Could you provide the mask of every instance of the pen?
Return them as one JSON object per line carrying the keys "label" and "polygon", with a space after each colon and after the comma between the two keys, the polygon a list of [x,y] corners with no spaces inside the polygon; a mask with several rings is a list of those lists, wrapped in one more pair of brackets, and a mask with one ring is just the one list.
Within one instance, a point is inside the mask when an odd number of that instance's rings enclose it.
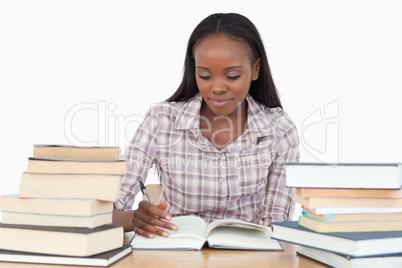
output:
{"label": "pen", "polygon": [[154,204],[146,189],[145,185],[140,181],[139,182],[141,191],[146,197],[151,204]]}

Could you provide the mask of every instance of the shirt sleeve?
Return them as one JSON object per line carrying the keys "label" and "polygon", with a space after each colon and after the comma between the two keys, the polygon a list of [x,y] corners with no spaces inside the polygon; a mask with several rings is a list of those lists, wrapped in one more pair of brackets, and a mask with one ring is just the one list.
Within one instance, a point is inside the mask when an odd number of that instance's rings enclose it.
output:
{"label": "shirt sleeve", "polygon": [[264,207],[260,224],[267,226],[272,222],[279,222],[291,220],[294,211],[295,201],[295,194],[294,189],[286,186],[286,180],[285,163],[290,162],[298,162],[300,155],[298,145],[299,147],[299,140],[296,127],[292,123],[291,126],[282,137],[278,137],[279,139],[276,153],[269,169],[267,188],[266,195],[264,201]]}
{"label": "shirt sleeve", "polygon": [[122,210],[131,210],[135,200],[135,197],[140,189],[138,183],[141,180],[144,184],[148,173],[154,162],[155,146],[154,146],[158,121],[154,110],[150,109],[146,114],[144,119],[138,128],[126,151],[126,156],[127,166],[125,175],[123,177],[121,186],[120,199],[114,202],[115,208]]}

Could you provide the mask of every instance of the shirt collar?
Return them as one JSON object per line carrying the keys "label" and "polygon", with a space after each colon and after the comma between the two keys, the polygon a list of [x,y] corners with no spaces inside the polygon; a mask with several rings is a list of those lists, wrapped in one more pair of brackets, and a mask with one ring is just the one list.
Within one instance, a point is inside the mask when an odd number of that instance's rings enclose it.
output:
{"label": "shirt collar", "polygon": [[202,97],[200,93],[198,92],[194,97],[187,101],[183,103],[182,109],[180,111],[176,119],[175,125],[176,129],[198,129],[199,127],[200,116],[200,112],[202,101]]}
{"label": "shirt collar", "polygon": [[248,94],[246,98],[248,105],[247,128],[254,134],[258,137],[261,137],[271,135],[275,135],[276,132],[274,126],[274,122],[272,121],[272,117],[273,113],[269,110],[272,109],[262,104],[257,102]]}

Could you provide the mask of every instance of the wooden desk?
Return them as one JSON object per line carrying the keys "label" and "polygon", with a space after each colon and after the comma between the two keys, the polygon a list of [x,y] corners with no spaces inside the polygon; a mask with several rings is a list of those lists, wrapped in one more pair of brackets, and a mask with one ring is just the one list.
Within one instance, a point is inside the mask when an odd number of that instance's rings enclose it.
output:
{"label": "wooden desk", "polygon": [[135,250],[132,255],[115,264],[112,268],[151,267],[218,267],[222,268],[245,267],[249,268],[256,267],[288,268],[289,267],[311,268],[318,267],[328,267],[317,262],[296,254],[297,246],[292,244],[282,243],[285,251],[254,251],[232,250],[210,249],[204,249],[200,251],[161,251]]}
{"label": "wooden desk", "polygon": [[[134,250],[132,254],[127,256],[110,267],[114,268],[153,267],[159,268],[180,267],[212,267],[227,268],[244,267],[249,268],[256,267],[261,268],[265,267],[278,268],[288,268],[292,267],[297,268],[305,268],[328,267],[317,262],[296,254],[298,246],[287,243],[282,243],[285,251],[254,251],[232,250],[210,249],[203,249],[199,251],[171,251],[149,250]],[[41,267],[52,268],[66,268],[72,266],[14,263],[0,262],[0,268],[17,268],[26,267],[37,268]]]}

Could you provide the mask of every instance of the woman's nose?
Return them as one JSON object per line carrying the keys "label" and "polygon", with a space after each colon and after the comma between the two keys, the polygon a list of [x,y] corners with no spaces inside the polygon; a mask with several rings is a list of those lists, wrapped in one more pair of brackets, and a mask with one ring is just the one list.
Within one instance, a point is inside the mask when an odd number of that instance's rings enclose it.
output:
{"label": "woman's nose", "polygon": [[212,88],[213,93],[217,94],[221,94],[227,92],[227,88],[224,82],[220,79],[216,79],[213,81]]}

